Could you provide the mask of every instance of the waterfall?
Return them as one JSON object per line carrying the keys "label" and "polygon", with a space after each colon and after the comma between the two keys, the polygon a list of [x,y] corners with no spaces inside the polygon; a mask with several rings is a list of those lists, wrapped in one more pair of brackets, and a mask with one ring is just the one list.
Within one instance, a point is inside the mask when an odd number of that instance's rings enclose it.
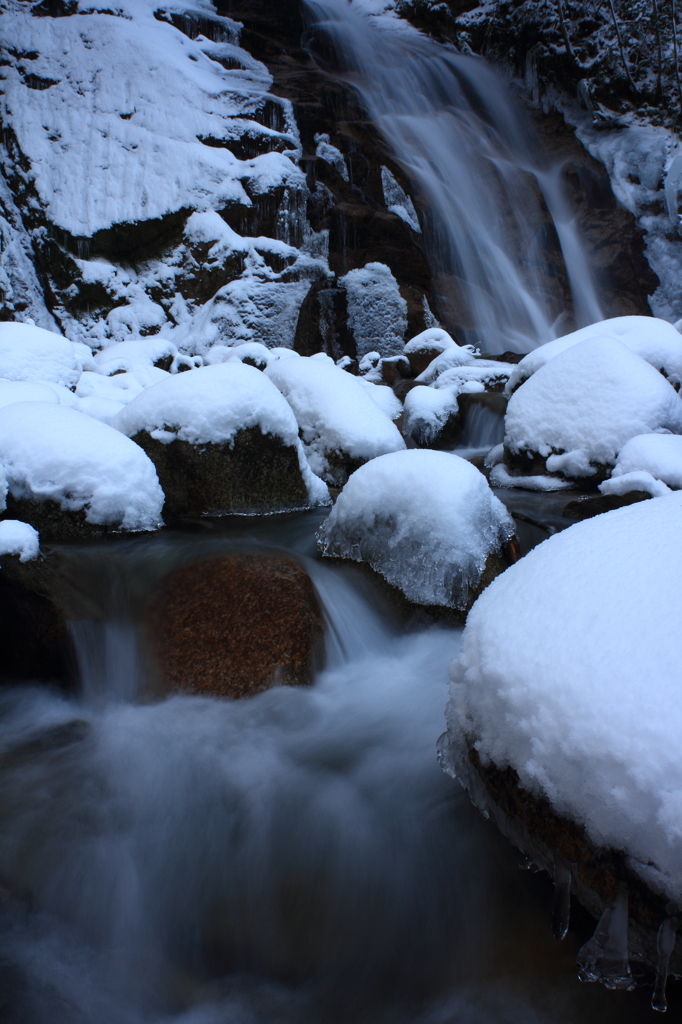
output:
{"label": "waterfall", "polygon": [[453,47],[435,43],[404,22],[389,17],[372,19],[347,0],[304,0],[315,23],[313,33],[322,32],[331,43],[350,83],[357,89],[362,103],[411,181],[423,215],[427,251],[432,266],[439,315],[462,343],[475,343],[487,352],[526,351],[553,338],[560,321],[566,322],[565,298],[558,284],[544,270],[543,250],[549,220],[554,224],[571,293],[576,327],[604,318],[557,169],[543,159],[540,142],[509,95],[509,85],[480,58],[459,53]]}

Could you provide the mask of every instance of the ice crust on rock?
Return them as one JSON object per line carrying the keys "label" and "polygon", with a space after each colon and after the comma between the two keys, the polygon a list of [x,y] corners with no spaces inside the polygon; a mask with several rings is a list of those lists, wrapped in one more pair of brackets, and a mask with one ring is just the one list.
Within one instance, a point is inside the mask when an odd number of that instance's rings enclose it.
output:
{"label": "ice crust on rock", "polygon": [[635,436],[626,443],[619,454],[610,479],[603,482],[599,489],[604,494],[623,494],[633,490],[648,491],[654,498],[675,490],[682,490],[682,436],[662,433],[652,433]]}
{"label": "ice crust on rock", "polygon": [[339,478],[329,461],[337,456],[364,461],[405,448],[405,444],[397,428],[359,380],[335,366],[332,360],[301,357],[294,359],[281,359],[269,364],[264,373],[278,388],[293,410],[311,467],[316,474],[332,483]]}
{"label": "ice crust on rock", "polygon": [[234,359],[224,363],[204,367],[172,376],[142,391],[114,417],[112,425],[130,438],[145,430],[154,438],[166,444],[178,439],[194,445],[231,443],[240,430],[256,427],[264,434],[270,434],[281,439],[285,445],[296,448],[303,477],[311,502],[315,504],[326,504],[329,500],[328,487],[311,471],[299,438],[296,417],[278,389],[260,370]]}
{"label": "ice crust on rock", "polygon": [[567,349],[587,340],[599,338],[610,338],[619,341],[674,381],[678,386],[682,379],[682,337],[670,323],[655,317],[637,316],[623,316],[598,322],[540,346],[526,355],[512,370],[507,387],[509,393],[548,362]]}
{"label": "ice crust on rock", "polygon": [[366,562],[409,599],[417,604],[465,608],[470,590],[479,583],[487,558],[514,535],[514,523],[503,504],[493,495],[483,475],[467,461],[449,453],[414,449],[384,455],[360,467],[348,480],[331,513],[318,532],[318,545],[323,555]]}
{"label": "ice crust on rock", "polygon": [[357,355],[359,359],[372,350],[378,351],[381,356],[399,355],[403,350],[405,334],[407,327],[407,304],[400,294],[398,284],[389,267],[381,263],[373,262],[362,268],[353,270],[338,280],[347,293],[348,324],[356,343]]}
{"label": "ice crust on rock", "polygon": [[451,700],[447,710],[449,742],[456,751],[472,743],[483,761],[515,768],[522,786],[536,795],[546,794],[557,812],[584,824],[593,842],[626,851],[633,866],[654,888],[679,901],[682,896],[682,762],[679,739],[682,723],[680,659],[676,643],[682,611],[679,542],[682,525],[682,494],[673,494],[616,510],[575,525],[539,545],[488,587],[469,612],[460,658],[452,664]]}
{"label": "ice crust on rock", "polygon": [[457,388],[444,388],[439,390],[421,385],[411,389],[405,397],[403,426],[405,435],[414,439],[417,443],[427,445],[435,439],[451,417],[458,413]]}
{"label": "ice crust on rock", "polygon": [[548,457],[547,467],[550,472],[586,476],[589,464],[614,465],[618,453],[630,438],[663,429],[682,434],[682,401],[674,389],[659,372],[620,342],[609,338],[598,338],[581,342],[563,351],[539,369],[514,392],[509,401],[505,421],[505,447],[512,452],[534,451]]}
{"label": "ice crust on rock", "polygon": [[87,523],[114,526],[130,531],[152,530],[162,525],[161,514],[164,498],[153,464],[141,449],[118,431],[96,420],[64,406],[33,402],[13,404],[0,409],[0,459],[10,492],[15,499],[54,500],[65,510],[85,510]]}
{"label": "ice crust on rock", "polygon": [[83,365],[81,346],[75,346],[68,340],[60,335],[36,326],[15,322],[0,323],[0,377],[18,381],[49,381],[70,387],[79,379]]}
{"label": "ice crust on rock", "polygon": [[26,562],[35,559],[40,553],[39,533],[30,525],[18,520],[3,520],[0,524],[0,556],[9,555],[18,555],[20,562]]}

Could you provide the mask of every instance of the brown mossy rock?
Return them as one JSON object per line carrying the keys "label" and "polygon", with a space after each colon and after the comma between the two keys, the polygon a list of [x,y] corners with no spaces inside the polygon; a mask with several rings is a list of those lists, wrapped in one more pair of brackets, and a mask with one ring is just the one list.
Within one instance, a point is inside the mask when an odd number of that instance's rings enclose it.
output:
{"label": "brown mossy rock", "polygon": [[[500,768],[492,762],[482,763],[473,739],[469,737],[466,750],[456,765],[442,748],[440,756],[446,770],[456,775],[469,792],[475,804],[494,820],[501,832],[538,867],[554,877],[557,863],[570,872],[572,893],[596,920],[623,890],[628,894],[628,941],[630,958],[646,964],[655,972],[658,963],[657,932],[664,919],[679,912],[682,908],[673,906],[666,897],[652,890],[630,865],[626,851],[599,846],[592,842],[582,825],[557,813],[546,797],[528,792],[520,784],[517,772],[509,766]],[[678,943],[670,959],[669,974],[682,978],[682,946]]]}
{"label": "brown mossy rock", "polygon": [[168,575],[146,615],[146,626],[163,678],[162,689],[208,696],[239,698],[253,695],[276,685],[310,685],[321,650],[323,631],[321,610],[309,576],[293,558],[276,553],[233,554],[185,566]]}
{"label": "brown mossy rock", "polygon": [[262,433],[258,426],[238,431],[232,443],[195,445],[179,439],[165,444],[143,431],[132,437],[153,462],[166,497],[163,513],[166,522],[185,516],[198,516],[211,513],[263,513],[308,507],[310,502],[299,464],[297,449],[273,435]]}

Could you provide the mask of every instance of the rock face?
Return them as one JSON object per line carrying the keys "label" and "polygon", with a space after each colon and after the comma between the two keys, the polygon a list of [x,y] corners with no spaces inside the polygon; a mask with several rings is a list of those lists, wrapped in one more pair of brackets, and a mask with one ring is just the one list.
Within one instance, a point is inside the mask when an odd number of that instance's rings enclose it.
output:
{"label": "rock face", "polygon": [[70,682],[73,674],[74,658],[72,644],[66,625],[66,618],[52,594],[51,574],[43,559],[21,564],[19,557],[6,555],[1,557],[0,580],[0,682],[23,680],[43,680],[64,684]]}
{"label": "rock face", "polygon": [[306,507],[310,502],[301,472],[297,450],[274,435],[263,434],[257,426],[238,432],[232,443],[195,445],[179,439],[165,445],[144,430],[133,437],[155,465],[165,495],[164,516],[169,522],[180,517],[229,512],[268,512]]}
{"label": "rock face", "polygon": [[237,698],[256,694],[275,685],[306,685],[312,681],[312,672],[322,644],[322,617],[310,578],[296,561],[280,554],[236,554],[182,567],[165,579],[160,592],[147,615],[147,625],[167,689],[208,696]]}

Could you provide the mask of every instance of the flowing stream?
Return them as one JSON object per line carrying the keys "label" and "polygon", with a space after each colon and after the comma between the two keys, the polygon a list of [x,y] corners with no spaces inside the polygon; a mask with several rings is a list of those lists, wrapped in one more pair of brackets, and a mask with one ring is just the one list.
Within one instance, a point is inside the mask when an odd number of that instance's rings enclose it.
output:
{"label": "flowing stream", "polygon": [[[641,1005],[576,981],[573,964],[579,941],[573,934],[559,946],[550,933],[551,885],[518,869],[518,858],[436,764],[435,745],[443,726],[448,664],[459,648],[461,629],[401,625],[384,606],[382,596],[359,572],[323,566],[311,558],[320,512],[260,520],[218,521],[205,536],[179,534],[60,549],[67,576],[92,605],[94,617],[72,624],[81,675],[80,692],[70,695],[26,685],[6,688],[0,696],[0,1020],[9,1024],[339,1024],[353,1021],[432,1024],[635,1023]],[[186,696],[151,702],[143,697],[145,666],[137,623],[158,582],[172,567],[225,552],[274,549],[292,552],[311,573],[326,619],[326,663],[310,688],[280,687],[238,702]]]}
{"label": "flowing stream", "polygon": [[546,273],[548,230],[555,230],[571,295],[576,327],[604,319],[594,284],[561,182],[560,170],[543,157],[542,146],[509,93],[509,84],[480,58],[461,54],[449,46],[439,45],[402,22],[371,18],[346,0],[305,0],[313,23],[312,32],[330,44],[346,78],[354,85],[365,108],[412,182],[422,209],[428,256],[432,264],[439,311],[446,325],[454,327],[461,342],[474,343],[487,352],[526,351],[566,330],[565,297],[554,279]]}

